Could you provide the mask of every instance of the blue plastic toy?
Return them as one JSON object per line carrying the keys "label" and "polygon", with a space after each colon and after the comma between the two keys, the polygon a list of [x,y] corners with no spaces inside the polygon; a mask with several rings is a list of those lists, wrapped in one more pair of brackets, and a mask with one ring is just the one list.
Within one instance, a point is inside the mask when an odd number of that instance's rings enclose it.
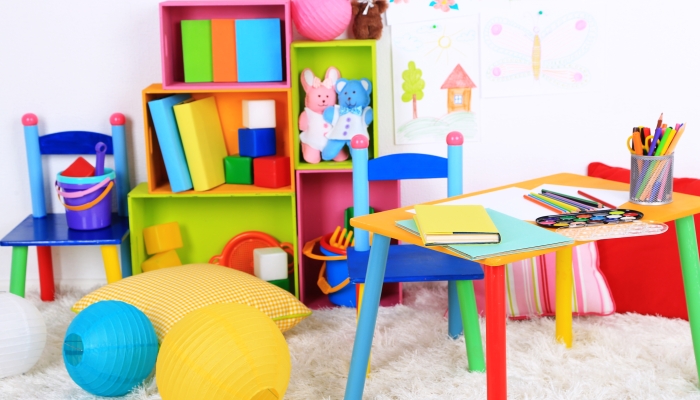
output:
{"label": "blue plastic toy", "polygon": [[245,157],[259,157],[276,155],[276,143],[275,128],[257,128],[255,129],[243,128],[238,129],[239,149],[239,155]]}
{"label": "blue plastic toy", "polygon": [[143,382],[153,372],[158,352],[158,340],[153,326],[148,318],[134,306],[120,301],[100,301],[86,308],[75,317],[67,330],[63,345],[63,359],[69,374],[76,384],[91,394],[111,397],[124,395]]}
{"label": "blue plastic toy", "polygon": [[279,82],[283,80],[282,68],[283,64],[282,60],[281,23],[280,19],[273,18],[269,19],[239,19],[235,20],[236,42],[236,54],[238,78],[238,82]]}
{"label": "blue plastic toy", "polygon": [[330,160],[336,157],[345,145],[350,145],[350,140],[356,135],[361,135],[369,139],[368,126],[373,120],[372,108],[369,107],[372,88],[372,83],[368,79],[354,80],[347,80],[342,78],[337,80],[335,87],[338,97],[338,106],[326,108],[323,115],[325,121],[333,125],[333,129],[328,136],[328,142],[322,153],[322,160]]}

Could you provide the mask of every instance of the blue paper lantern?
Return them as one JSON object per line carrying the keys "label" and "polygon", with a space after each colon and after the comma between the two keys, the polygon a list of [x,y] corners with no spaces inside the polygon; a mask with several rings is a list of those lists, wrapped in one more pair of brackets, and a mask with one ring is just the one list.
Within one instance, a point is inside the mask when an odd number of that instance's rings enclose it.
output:
{"label": "blue paper lantern", "polygon": [[152,372],[155,366],[158,350],[158,340],[151,322],[142,312],[132,305],[118,301],[101,301],[86,308],[75,317],[67,330],[63,345],[63,356],[65,365],[71,378],[81,387],[89,393],[100,396],[122,396],[144,381]]}

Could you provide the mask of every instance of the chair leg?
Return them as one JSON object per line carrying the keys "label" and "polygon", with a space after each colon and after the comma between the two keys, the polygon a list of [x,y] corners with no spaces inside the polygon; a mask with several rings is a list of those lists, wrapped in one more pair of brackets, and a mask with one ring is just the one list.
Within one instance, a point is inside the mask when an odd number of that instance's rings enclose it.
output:
{"label": "chair leg", "polygon": [[118,250],[116,245],[102,245],[101,248],[102,255],[108,284],[119,281],[122,277],[121,274],[119,262]]}
{"label": "chair leg", "polygon": [[366,374],[376,322],[387,261],[390,239],[375,233],[370,253],[366,278],[364,295],[362,301],[363,305],[358,324],[354,343],[344,400],[361,400],[364,389]]}
{"label": "chair leg", "polygon": [[459,299],[459,307],[461,312],[468,363],[469,372],[485,372],[485,365],[483,348],[479,323],[479,319],[472,281],[456,281],[456,287]]}
{"label": "chair leg", "polygon": [[128,235],[122,242],[120,246],[121,264],[121,274],[122,278],[130,277],[133,273],[132,268],[131,257],[131,253],[130,238]]}
{"label": "chair leg", "polygon": [[55,301],[55,285],[53,269],[51,246],[38,246],[36,247],[38,262],[41,299],[43,301]]}
{"label": "chair leg", "polygon": [[[358,283],[356,286],[356,302],[357,306],[356,319],[357,323],[359,323],[360,314],[361,310],[362,298],[364,294],[364,284]],[[370,372],[371,366],[371,351],[370,356],[368,360],[367,367],[366,376],[368,377]]]}
{"label": "chair leg", "polygon": [[10,293],[14,294],[21,297],[25,297],[26,271],[27,265],[28,247],[24,246],[14,246],[12,250],[11,277],[10,275]]}
{"label": "chair leg", "polygon": [[451,338],[455,339],[459,337],[462,333],[463,328],[460,316],[459,300],[457,290],[456,281],[448,281],[448,333]]}

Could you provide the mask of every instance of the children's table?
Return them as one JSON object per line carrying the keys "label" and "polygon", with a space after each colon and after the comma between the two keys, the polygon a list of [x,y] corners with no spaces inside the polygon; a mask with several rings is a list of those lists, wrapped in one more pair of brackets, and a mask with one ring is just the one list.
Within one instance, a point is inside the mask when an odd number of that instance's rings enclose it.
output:
{"label": "children's table", "polygon": [[[572,248],[583,243],[579,241],[573,244],[537,251],[527,251],[506,256],[489,258],[479,261],[484,267],[486,295],[486,360],[487,396],[489,400],[507,398],[506,365],[506,318],[504,265],[510,263],[556,251],[556,313],[555,338],[570,348],[573,342],[572,321]],[[377,315],[387,257],[387,250],[390,238],[412,244],[422,246],[420,238],[397,227],[394,221],[412,218],[413,214],[407,212],[410,206],[351,219],[351,225],[374,233],[373,244],[371,248],[364,292],[345,395],[345,400],[360,400],[364,389],[367,367]],[[675,220],[691,332],[697,367],[700,359],[700,263],[693,215],[700,212],[700,197],[673,192],[673,203],[660,206],[648,206],[626,203],[619,207],[642,211],[645,221],[666,222]],[[567,173],[561,173],[455,197],[450,200],[481,194],[511,187],[530,189],[546,184],[629,191],[629,184]],[[433,246],[429,249],[459,256],[442,247]],[[425,204],[435,204],[448,200],[444,199]],[[542,215],[552,214],[543,208]]]}

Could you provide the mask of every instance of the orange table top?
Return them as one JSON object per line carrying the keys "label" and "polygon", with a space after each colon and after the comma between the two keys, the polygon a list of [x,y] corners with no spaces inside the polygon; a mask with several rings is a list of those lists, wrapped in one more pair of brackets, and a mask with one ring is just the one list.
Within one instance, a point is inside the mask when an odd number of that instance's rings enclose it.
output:
{"label": "orange table top", "polygon": [[[629,184],[574,174],[568,173],[562,173],[516,183],[490,189],[426,203],[424,204],[433,204],[494,191],[511,187],[517,187],[525,189],[533,189],[544,184],[550,184],[616,190],[629,191]],[[415,245],[423,245],[419,237],[399,228],[395,224],[396,220],[408,219],[412,218],[414,214],[406,212],[415,206],[408,206],[401,208],[377,213],[351,219],[352,226]],[[643,213],[645,221],[668,222],[684,217],[700,213],[700,197],[673,192],[673,203],[659,206],[648,206],[631,203],[625,203],[619,207],[637,210]],[[529,258],[548,253],[567,247],[572,247],[586,242],[575,242],[575,244],[536,251],[530,251],[506,256],[489,258],[479,261],[482,265],[497,266]],[[446,248],[432,246],[431,249],[453,255],[459,256]],[[551,213],[543,209],[543,216]]]}

